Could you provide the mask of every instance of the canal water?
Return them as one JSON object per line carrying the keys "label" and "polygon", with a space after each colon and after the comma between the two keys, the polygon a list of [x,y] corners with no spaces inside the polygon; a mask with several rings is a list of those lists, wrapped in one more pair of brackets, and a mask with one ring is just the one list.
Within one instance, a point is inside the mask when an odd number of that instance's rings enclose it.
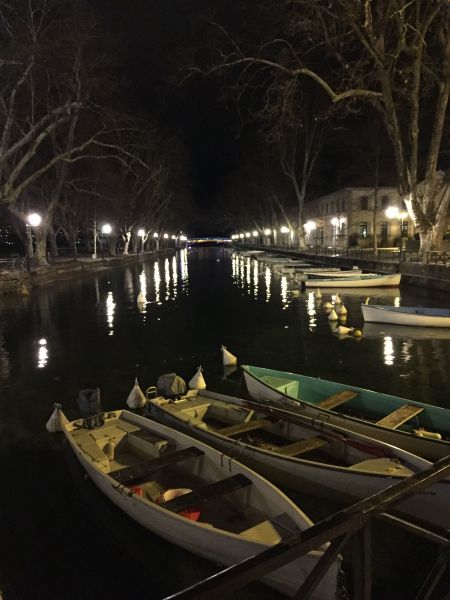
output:
{"label": "canal water", "polygon": [[[0,589],[5,600],[113,600],[121,598],[158,599],[175,592],[216,571],[216,567],[181,550],[143,530],[107,501],[92,485],[59,436],[46,433],[45,426],[54,402],[61,402],[69,419],[78,417],[75,399],[80,389],[99,386],[104,409],[123,408],[136,376],[142,388],[153,385],[160,374],[174,371],[188,381],[200,364],[209,389],[233,395],[246,394],[240,373],[224,373],[219,348],[223,344],[244,363],[317,376],[450,408],[450,337],[426,330],[363,325],[360,304],[368,292],[338,290],[348,311],[347,324],[363,330],[360,340],[333,335],[322,304],[331,297],[322,289],[323,299],[316,300],[313,292],[296,293],[290,281],[252,259],[239,257],[226,248],[202,248],[176,252],[99,274],[33,291],[29,298],[0,297],[0,517]],[[377,522],[374,528],[374,599],[412,599],[435,559],[435,546]],[[447,306],[448,298],[435,292],[404,288],[369,291],[372,301],[383,304]],[[338,509],[338,505],[286,492],[316,521]],[[235,594],[233,598],[254,599],[278,598],[274,592],[257,583]],[[351,550],[345,551],[343,567],[350,579],[353,566]],[[135,299],[141,291],[147,300],[141,311]]]}

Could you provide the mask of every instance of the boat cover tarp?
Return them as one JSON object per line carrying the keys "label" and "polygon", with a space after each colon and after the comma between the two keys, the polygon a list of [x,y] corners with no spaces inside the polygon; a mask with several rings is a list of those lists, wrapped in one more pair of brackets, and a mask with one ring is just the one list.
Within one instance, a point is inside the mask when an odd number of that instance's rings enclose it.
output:
{"label": "boat cover tarp", "polygon": [[160,376],[157,381],[157,385],[158,393],[163,396],[168,398],[179,396],[186,392],[186,384],[184,380],[179,376],[175,373],[168,373]]}

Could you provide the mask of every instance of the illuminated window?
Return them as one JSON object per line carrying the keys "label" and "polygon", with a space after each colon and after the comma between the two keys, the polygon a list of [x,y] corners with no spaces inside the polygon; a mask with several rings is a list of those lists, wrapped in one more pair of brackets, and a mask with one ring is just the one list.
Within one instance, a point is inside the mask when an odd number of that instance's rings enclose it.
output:
{"label": "illuminated window", "polygon": [[361,222],[359,226],[359,234],[362,239],[366,239],[368,236],[368,223],[366,222]]}

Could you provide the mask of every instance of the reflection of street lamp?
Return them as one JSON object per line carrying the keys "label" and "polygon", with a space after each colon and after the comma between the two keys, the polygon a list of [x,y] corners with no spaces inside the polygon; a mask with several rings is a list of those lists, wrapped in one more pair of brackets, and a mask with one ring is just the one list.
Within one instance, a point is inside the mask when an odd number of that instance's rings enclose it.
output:
{"label": "reflection of street lamp", "polygon": [[34,255],[33,246],[31,227],[38,227],[42,221],[42,217],[37,213],[32,213],[27,216],[26,222],[26,229],[27,251],[27,266],[28,272],[30,269],[30,263],[31,259]]}

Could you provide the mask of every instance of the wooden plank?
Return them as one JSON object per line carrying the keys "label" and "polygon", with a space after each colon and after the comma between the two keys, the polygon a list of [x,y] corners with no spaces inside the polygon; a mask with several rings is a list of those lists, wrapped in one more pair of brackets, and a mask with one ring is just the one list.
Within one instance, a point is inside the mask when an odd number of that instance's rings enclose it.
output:
{"label": "wooden plank", "polygon": [[388,415],[376,423],[377,425],[391,429],[395,429],[410,419],[424,410],[423,408],[408,404],[406,404]]}
{"label": "wooden plank", "polygon": [[195,447],[190,447],[171,453],[164,454],[157,458],[135,465],[114,471],[108,474],[119,483],[128,487],[140,484],[150,480],[155,471],[180,462],[203,455],[203,451]]}
{"label": "wooden plank", "polygon": [[328,445],[329,441],[325,439],[318,437],[312,437],[307,439],[298,441],[282,447],[276,448],[276,452],[285,456],[296,456]]}
{"label": "wooden plank", "polygon": [[219,429],[217,432],[225,436],[232,436],[237,434],[251,431],[259,429],[267,425],[271,424],[269,420],[263,419],[253,420],[245,423],[241,423]]}
{"label": "wooden plank", "polygon": [[251,485],[251,480],[241,473],[207,485],[188,493],[168,501],[161,505],[165,508],[174,512],[180,512],[202,504],[212,499]]}
{"label": "wooden plank", "polygon": [[319,404],[315,405],[325,409],[331,410],[344,403],[354,398],[360,394],[354,391],[348,390],[344,390],[327,398],[318,403]]}

